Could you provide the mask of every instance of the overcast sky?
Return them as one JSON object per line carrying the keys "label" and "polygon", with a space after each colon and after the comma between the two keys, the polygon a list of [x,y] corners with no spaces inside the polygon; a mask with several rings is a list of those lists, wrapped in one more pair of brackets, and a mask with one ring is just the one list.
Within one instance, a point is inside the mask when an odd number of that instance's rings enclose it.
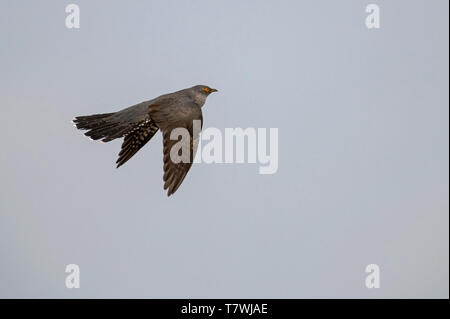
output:
{"label": "overcast sky", "polygon": [[[65,7],[70,1],[0,1],[0,128],[3,139],[0,155],[0,297],[79,298],[103,297],[170,298],[304,298],[321,297],[336,298],[449,297],[449,156],[448,1],[370,1],[380,6],[380,29],[366,29],[366,1],[72,1],[80,6],[80,29],[67,29]],[[74,116],[110,112],[196,84],[207,84],[220,90],[209,98],[203,110],[204,127],[229,128],[279,128],[279,170],[273,175],[259,175],[258,164],[195,164],[176,194],[168,198],[162,188],[162,139],[159,133],[145,147],[119,170],[114,167],[121,143],[120,139],[106,144],[91,141],[69,123]],[[80,289],[65,288],[65,266],[72,263],[80,266]],[[365,266],[375,263],[380,267],[381,288],[367,290]]]}

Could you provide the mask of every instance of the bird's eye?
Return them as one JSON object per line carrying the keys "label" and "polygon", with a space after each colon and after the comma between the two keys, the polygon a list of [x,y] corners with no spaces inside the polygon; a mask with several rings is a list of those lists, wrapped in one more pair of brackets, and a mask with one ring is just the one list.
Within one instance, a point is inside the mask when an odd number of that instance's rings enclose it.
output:
{"label": "bird's eye", "polygon": [[210,88],[207,87],[203,89],[206,93],[209,93],[211,91]]}

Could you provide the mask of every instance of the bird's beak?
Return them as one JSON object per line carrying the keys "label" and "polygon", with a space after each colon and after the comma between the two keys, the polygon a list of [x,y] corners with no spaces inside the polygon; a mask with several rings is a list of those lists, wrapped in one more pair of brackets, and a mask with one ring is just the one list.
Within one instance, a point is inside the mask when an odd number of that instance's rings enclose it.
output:
{"label": "bird's beak", "polygon": [[213,88],[211,88],[210,93],[217,92],[218,92],[218,90]]}

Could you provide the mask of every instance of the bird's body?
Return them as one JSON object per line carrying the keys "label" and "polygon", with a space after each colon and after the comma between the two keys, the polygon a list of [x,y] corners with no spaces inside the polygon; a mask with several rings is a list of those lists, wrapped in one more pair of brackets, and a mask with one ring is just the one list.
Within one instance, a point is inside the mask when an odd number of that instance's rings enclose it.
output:
{"label": "bird's body", "polygon": [[[193,123],[196,119],[203,122],[201,109],[210,93],[217,91],[206,86],[198,85],[194,87],[163,95],[156,98],[124,109],[114,113],[109,113],[75,117],[73,121],[78,129],[89,130],[84,134],[94,140],[101,140],[105,142],[124,137],[123,143],[116,163],[118,168],[126,162],[155,135],[158,130],[162,130],[164,149],[164,189],[168,189],[169,196],[176,191],[184,179],[192,164],[196,149],[196,141],[199,136],[194,136]],[[170,157],[170,151],[177,140],[170,140],[171,131],[177,128],[188,129],[190,136],[190,162],[175,163]]]}

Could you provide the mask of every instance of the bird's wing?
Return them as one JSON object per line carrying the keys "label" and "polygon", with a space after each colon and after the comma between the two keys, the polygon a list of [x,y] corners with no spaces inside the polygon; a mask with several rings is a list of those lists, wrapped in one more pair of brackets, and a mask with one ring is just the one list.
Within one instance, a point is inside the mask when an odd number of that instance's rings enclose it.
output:
{"label": "bird's wing", "polygon": [[[194,104],[189,102],[178,102],[174,104],[162,106],[154,105],[150,107],[150,115],[162,131],[163,135],[163,146],[164,174],[163,178],[164,182],[164,189],[168,189],[168,196],[172,195],[180,186],[192,165],[198,147],[199,136],[203,121],[201,108]],[[170,153],[175,144],[182,143],[182,138],[175,140],[170,139],[171,131],[177,128],[185,128],[189,133],[189,140],[184,142],[189,143],[189,160],[185,162],[177,162],[172,159]],[[198,132],[194,129],[194,123],[195,119],[200,121]],[[180,152],[184,149],[180,146]],[[183,154],[178,153],[181,157]],[[177,137],[175,133],[175,138]]]}
{"label": "bird's wing", "polygon": [[159,129],[157,125],[149,118],[137,126],[130,132],[126,134],[120,151],[119,156],[116,162],[117,164],[117,168],[124,164],[126,162],[150,140]]}

